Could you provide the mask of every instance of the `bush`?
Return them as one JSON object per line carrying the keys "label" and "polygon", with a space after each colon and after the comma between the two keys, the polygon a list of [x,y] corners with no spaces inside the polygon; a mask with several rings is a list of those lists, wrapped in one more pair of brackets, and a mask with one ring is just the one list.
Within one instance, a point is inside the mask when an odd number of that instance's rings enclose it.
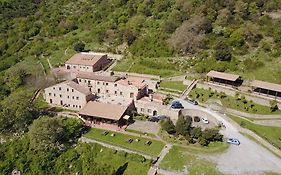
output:
{"label": "bush", "polygon": [[184,136],[187,135],[189,135],[191,127],[192,122],[192,118],[189,116],[184,116],[180,110],[178,119],[175,127],[177,134],[180,134]]}
{"label": "bush", "polygon": [[160,124],[163,130],[164,130],[168,133],[170,134],[174,134],[176,132],[174,123],[172,121],[170,118],[166,118],[168,119],[163,120]]}
{"label": "bush", "polygon": [[74,49],[76,52],[80,52],[84,51],[85,47],[85,44],[82,42],[80,41],[76,43],[74,47]]}
{"label": "bush", "polygon": [[220,134],[218,129],[206,129],[202,132],[202,136],[199,139],[199,143],[204,146],[206,146],[211,142],[218,141],[222,141],[223,137],[224,136]]}
{"label": "bush", "polygon": [[195,139],[197,139],[202,136],[202,131],[201,127],[194,127],[196,128],[192,128],[190,134],[191,137]]}

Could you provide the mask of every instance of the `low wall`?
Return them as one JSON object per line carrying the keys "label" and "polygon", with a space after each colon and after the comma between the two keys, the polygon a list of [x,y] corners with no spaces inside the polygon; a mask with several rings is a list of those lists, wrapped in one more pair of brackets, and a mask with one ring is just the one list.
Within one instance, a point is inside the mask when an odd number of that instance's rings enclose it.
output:
{"label": "low wall", "polygon": [[129,73],[131,72],[120,72],[114,71],[114,74],[120,76],[124,76],[126,75],[131,76],[144,78],[151,79],[160,80],[160,76],[147,74]]}

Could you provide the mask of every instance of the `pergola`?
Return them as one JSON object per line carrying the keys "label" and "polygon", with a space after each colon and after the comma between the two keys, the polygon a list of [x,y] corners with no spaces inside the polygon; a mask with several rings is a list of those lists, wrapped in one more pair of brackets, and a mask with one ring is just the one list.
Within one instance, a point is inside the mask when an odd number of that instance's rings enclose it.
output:
{"label": "pergola", "polygon": [[241,85],[243,81],[242,80],[240,76],[238,75],[226,73],[214,71],[213,70],[211,71],[207,74],[207,81],[209,81],[220,84],[225,85],[230,85],[236,87]]}
{"label": "pergola", "polygon": [[276,97],[281,97],[281,85],[267,82],[256,80],[255,80],[251,82],[251,86],[255,92],[258,92],[260,94],[264,94],[268,96],[270,95]]}

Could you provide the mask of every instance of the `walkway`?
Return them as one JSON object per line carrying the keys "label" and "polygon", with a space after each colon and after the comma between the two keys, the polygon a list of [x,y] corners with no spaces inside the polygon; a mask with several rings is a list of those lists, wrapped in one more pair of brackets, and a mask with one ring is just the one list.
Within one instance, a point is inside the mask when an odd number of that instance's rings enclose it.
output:
{"label": "walkway", "polygon": [[94,143],[99,144],[105,147],[119,151],[123,151],[128,153],[141,155],[142,156],[146,158],[147,159],[152,159],[154,158],[149,155],[145,154],[135,151],[130,150],[125,148],[123,148],[113,145],[102,142],[92,139],[86,138],[87,137],[82,137],[79,139],[81,142],[90,143]]}
{"label": "walkway", "polygon": [[185,89],[180,97],[181,99],[185,99],[191,91],[196,85],[198,81],[199,80],[192,80],[192,83]]}

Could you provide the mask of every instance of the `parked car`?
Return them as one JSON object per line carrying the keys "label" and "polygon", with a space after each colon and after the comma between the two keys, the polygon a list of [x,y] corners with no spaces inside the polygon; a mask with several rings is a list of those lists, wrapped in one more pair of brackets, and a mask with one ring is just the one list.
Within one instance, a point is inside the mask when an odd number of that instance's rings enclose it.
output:
{"label": "parked car", "polygon": [[198,102],[192,99],[187,99],[188,102],[194,105],[198,105]]}
{"label": "parked car", "polygon": [[194,120],[193,118],[194,122],[200,122],[200,117],[198,116],[194,116]]}
{"label": "parked car", "polygon": [[167,118],[167,116],[163,115],[159,115],[154,117],[158,118],[156,119],[163,120]]}
{"label": "parked car", "polygon": [[236,145],[240,145],[240,141],[238,139],[234,138],[228,138],[227,141],[227,143]]}
{"label": "parked car", "polygon": [[183,109],[184,108],[182,104],[178,101],[173,101],[171,107],[171,108],[176,109]]}
{"label": "parked car", "polygon": [[208,124],[209,122],[207,118],[202,117],[201,119],[204,124]]}
{"label": "parked car", "polygon": [[154,122],[158,122],[159,120],[157,117],[153,116],[151,117],[150,118],[149,116],[148,121]]}

